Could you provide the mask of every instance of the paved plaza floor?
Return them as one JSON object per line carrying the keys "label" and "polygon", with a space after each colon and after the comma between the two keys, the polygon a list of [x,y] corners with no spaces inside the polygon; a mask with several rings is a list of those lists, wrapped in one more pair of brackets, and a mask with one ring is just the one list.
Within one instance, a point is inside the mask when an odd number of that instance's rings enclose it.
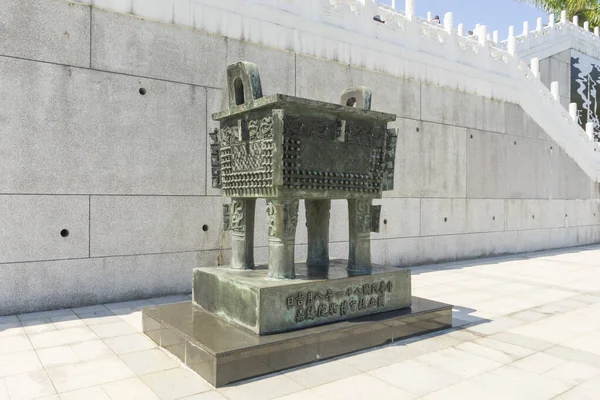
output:
{"label": "paved plaza floor", "polygon": [[600,246],[586,247],[413,268],[413,295],[454,304],[454,328],[435,334],[420,337],[222,388],[216,390],[143,335],[140,308],[190,299],[188,295],[0,317],[0,399],[90,400],[179,399],[195,400],[238,399],[412,399],[600,399]]}

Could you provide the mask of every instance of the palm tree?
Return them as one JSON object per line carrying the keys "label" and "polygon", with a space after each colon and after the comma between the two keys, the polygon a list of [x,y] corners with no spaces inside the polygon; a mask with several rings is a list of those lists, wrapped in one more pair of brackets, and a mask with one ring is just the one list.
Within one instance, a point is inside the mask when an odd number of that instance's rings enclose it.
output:
{"label": "palm tree", "polygon": [[519,0],[519,1],[529,3],[540,9],[550,13],[554,13],[558,16],[562,10],[566,10],[568,19],[572,20],[573,16],[577,16],[580,24],[588,20],[591,26],[600,26],[600,1],[596,0]]}

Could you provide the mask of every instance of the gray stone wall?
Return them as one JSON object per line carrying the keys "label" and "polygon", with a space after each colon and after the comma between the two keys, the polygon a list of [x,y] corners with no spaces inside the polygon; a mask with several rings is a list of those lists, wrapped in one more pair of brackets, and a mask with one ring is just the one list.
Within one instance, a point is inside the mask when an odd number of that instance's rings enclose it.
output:
{"label": "gray stone wall", "polygon": [[559,99],[561,104],[567,109],[571,100],[570,96],[571,84],[570,72],[571,60],[571,50],[569,49],[540,60],[539,64],[540,68],[540,79],[550,90],[551,82],[555,81],[559,81]]}
{"label": "gray stone wall", "polygon": [[[382,232],[373,235],[373,261],[393,265],[408,265],[596,243],[599,239],[598,188],[518,106],[432,85],[194,31],[57,0],[0,0],[0,177],[0,314],[5,314],[187,292],[191,290],[191,269],[200,266],[211,266],[228,260],[228,236],[220,232],[222,198],[210,187],[207,131],[216,125],[209,116],[224,107],[225,66],[241,59],[259,64],[265,94],[283,93],[337,103],[342,89],[358,84],[373,88],[373,109],[398,114],[395,125],[399,130],[395,187],[382,201]],[[331,221],[332,256],[346,258],[348,230],[346,203],[334,202]],[[266,260],[267,233],[264,201],[257,204],[256,259]],[[297,235],[297,258],[306,257],[306,230],[301,219]]]}

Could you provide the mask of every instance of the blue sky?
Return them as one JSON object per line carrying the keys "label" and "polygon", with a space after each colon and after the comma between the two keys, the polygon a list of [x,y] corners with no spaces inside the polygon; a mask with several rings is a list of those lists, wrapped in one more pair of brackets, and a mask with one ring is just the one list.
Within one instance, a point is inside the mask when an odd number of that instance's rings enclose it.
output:
{"label": "blue sky", "polygon": [[[535,29],[536,19],[541,16],[545,25],[547,22],[547,15],[541,12],[532,6],[512,0],[415,0],[417,16],[425,17],[428,11],[432,12],[433,16],[439,15],[442,20],[445,13],[450,11],[454,13],[454,24],[463,23],[465,28],[465,32],[472,30],[477,23],[487,26],[490,33],[495,30],[499,31],[501,39],[505,39],[508,34],[508,27],[514,24],[516,35],[521,34],[523,22],[528,19],[530,30]],[[397,0],[398,7],[404,10],[404,0]],[[378,0],[386,4],[391,4],[391,0]]]}

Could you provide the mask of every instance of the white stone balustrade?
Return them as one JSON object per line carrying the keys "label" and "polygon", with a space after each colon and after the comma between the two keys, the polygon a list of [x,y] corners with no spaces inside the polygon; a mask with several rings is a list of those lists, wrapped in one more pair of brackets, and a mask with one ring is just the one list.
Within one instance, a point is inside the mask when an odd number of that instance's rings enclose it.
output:
{"label": "white stone balustrade", "polygon": [[[141,17],[185,25],[204,31],[300,54],[338,61],[342,63],[375,70],[393,75],[456,88],[478,95],[518,103],[561,147],[591,177],[597,181],[600,164],[600,152],[595,152],[583,130],[570,119],[568,112],[558,103],[558,82],[552,83],[550,92],[538,78],[540,68],[534,73],[527,64],[519,58],[518,46],[536,44],[567,32],[578,36],[600,48],[596,35],[566,21],[566,13],[561,13],[561,24],[547,26],[533,32],[528,32],[528,24],[524,23],[524,35],[516,37],[512,26],[509,30],[509,39],[497,47],[488,45],[486,25],[480,25],[477,30],[477,39],[460,35],[463,26],[459,25],[459,36],[453,30],[449,18],[444,17],[444,26],[433,25],[415,17],[415,0],[405,0],[405,13],[393,11],[395,6],[381,5],[370,0],[190,0],[103,0],[97,6],[135,14]],[[381,15],[387,23],[381,24],[372,20],[375,15]],[[87,5],[101,0],[80,0]]]}

